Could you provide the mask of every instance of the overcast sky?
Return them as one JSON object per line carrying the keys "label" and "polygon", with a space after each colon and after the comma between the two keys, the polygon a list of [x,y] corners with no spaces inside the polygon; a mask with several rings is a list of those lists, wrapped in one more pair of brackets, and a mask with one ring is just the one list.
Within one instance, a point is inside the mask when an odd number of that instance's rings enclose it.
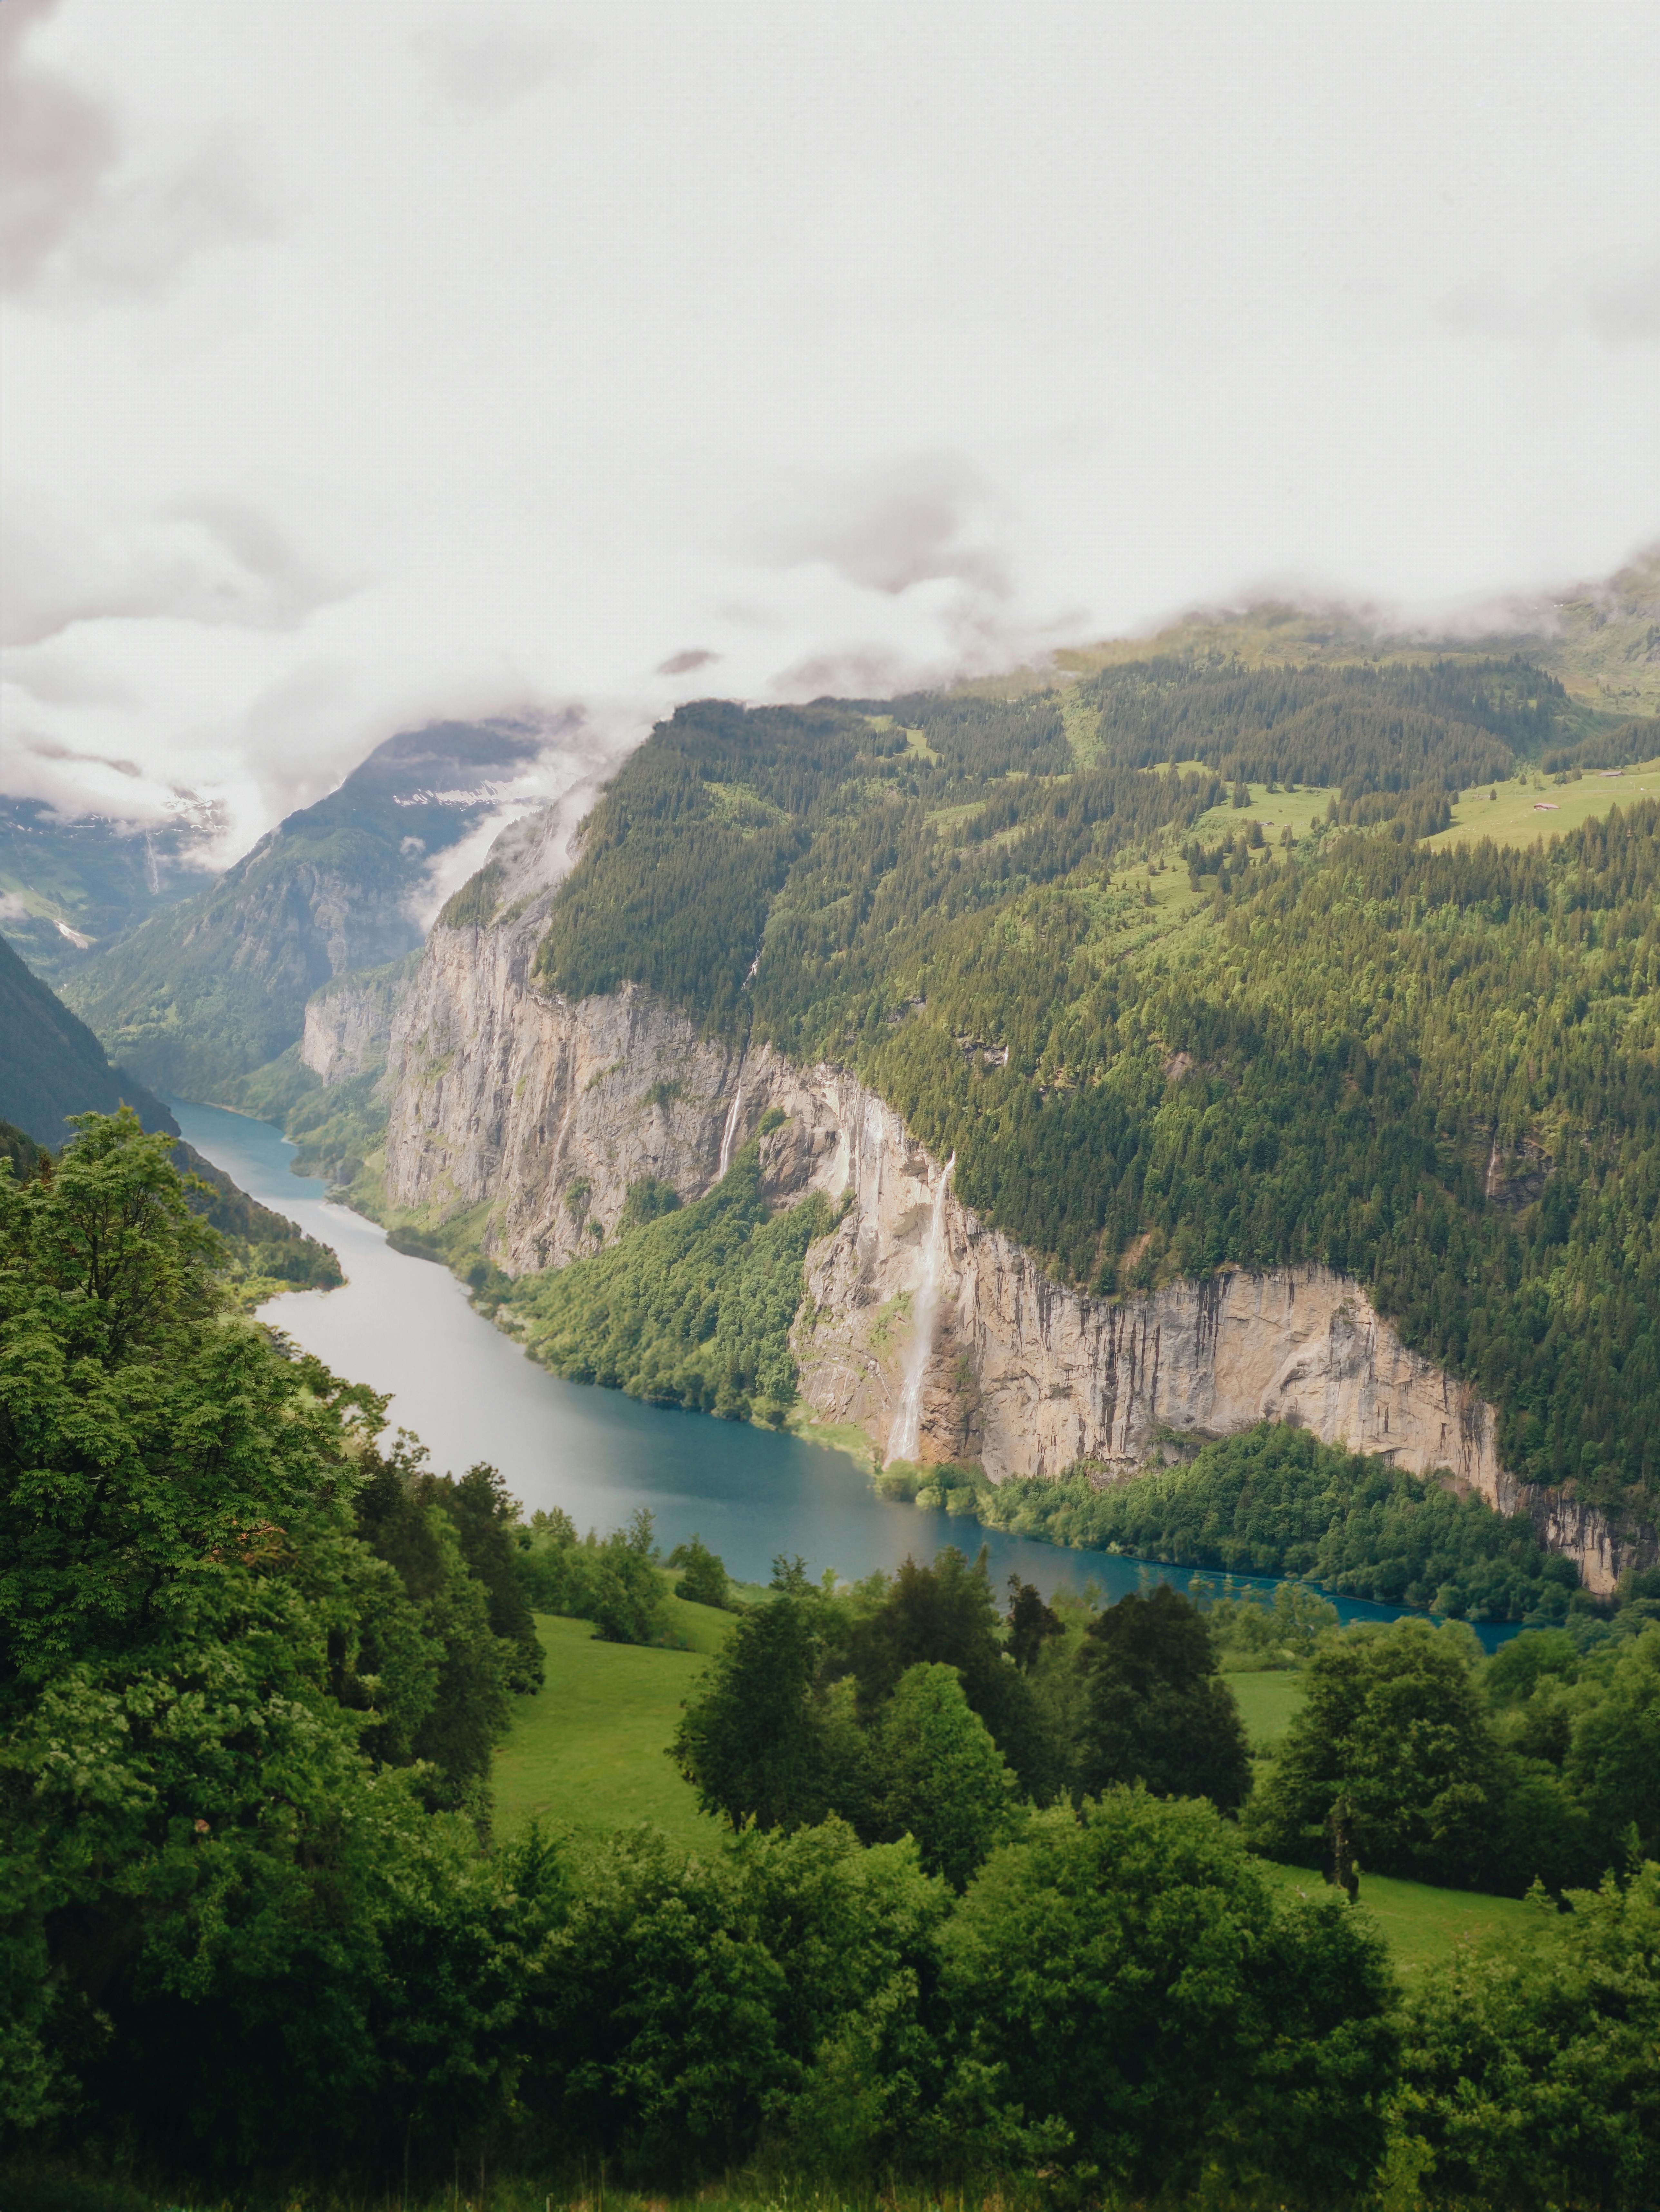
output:
{"label": "overcast sky", "polygon": [[529,0],[0,0],[4,142],[4,787],[70,806],[154,818],[188,793],[227,810],[221,859],[333,783],[382,736],[427,717],[585,708],[597,742],[620,747],[676,697],[894,689],[1271,587],[1424,608],[1602,574],[1660,532],[1660,18],[1653,5],[947,4],[561,4]]}

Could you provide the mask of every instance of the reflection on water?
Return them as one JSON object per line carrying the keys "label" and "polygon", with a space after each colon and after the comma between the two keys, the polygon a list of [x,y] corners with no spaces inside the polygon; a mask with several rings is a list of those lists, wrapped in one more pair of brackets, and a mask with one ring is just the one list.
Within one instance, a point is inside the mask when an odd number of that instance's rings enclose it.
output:
{"label": "reflection on water", "polygon": [[[288,1294],[264,1309],[264,1316],[339,1374],[391,1395],[390,1421],[417,1433],[439,1468],[458,1472],[481,1459],[497,1466],[528,1510],[560,1506],[583,1527],[614,1528],[640,1505],[652,1510],[664,1548],[697,1532],[740,1580],[766,1582],[777,1553],[801,1553],[815,1573],[828,1566],[851,1578],[954,1543],[971,1551],[984,1541],[997,1585],[1013,1572],[1047,1590],[1094,1582],[1112,1597],[1136,1589],[1147,1567],[1117,1554],[1066,1551],[879,1498],[861,1472],[842,1455],[785,1435],[641,1404],[618,1393],[563,1382],[527,1359],[516,1344],[472,1309],[463,1288],[443,1267],[391,1251],[380,1228],[326,1199],[324,1183],[289,1171],[294,1147],[270,1125],[216,1108],[172,1101],[185,1139],[247,1192],[335,1248],[348,1280],[344,1289]],[[1344,1618],[1392,1618],[1396,1609],[1336,1600]],[[1190,1571],[1152,1567],[1153,1575],[1184,1586]]]}

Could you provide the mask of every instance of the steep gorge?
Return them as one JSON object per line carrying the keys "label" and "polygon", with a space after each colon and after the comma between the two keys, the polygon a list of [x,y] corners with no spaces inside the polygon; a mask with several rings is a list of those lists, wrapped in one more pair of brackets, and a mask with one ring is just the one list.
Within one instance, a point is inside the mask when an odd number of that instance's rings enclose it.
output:
{"label": "steep gorge", "polygon": [[538,987],[530,971],[550,892],[523,890],[528,869],[502,884],[494,921],[439,922],[392,1016],[385,1193],[389,1207],[439,1217],[480,1208],[484,1255],[510,1276],[565,1263],[615,1231],[631,1185],[649,1176],[692,1200],[717,1181],[722,1158],[778,1109],[787,1119],[762,1139],[765,1187],[775,1204],[791,1205],[815,1189],[850,1200],[836,1230],[811,1249],[794,1340],[804,1400],[821,1421],[858,1425],[882,1451],[890,1448],[912,1334],[912,1304],[935,1229],[940,1276],[936,1322],[920,1392],[917,1457],[976,1459],[991,1478],[1058,1474],[1081,1459],[1124,1476],[1158,1456],[1166,1438],[1219,1437],[1269,1418],[1302,1424],[1324,1440],[1385,1455],[1415,1474],[1440,1470],[1502,1509],[1527,1508],[1544,1542],[1574,1559],[1589,1589],[1604,1592],[1651,1545],[1559,1492],[1524,1487],[1499,1462],[1494,1408],[1402,1341],[1357,1282],[1319,1267],[1231,1271],[1112,1301],[1065,1289],[947,1189],[935,1220],[942,1172],[886,1103],[845,1070],[796,1066],[766,1047],[744,1054],[635,985],[573,1002]]}

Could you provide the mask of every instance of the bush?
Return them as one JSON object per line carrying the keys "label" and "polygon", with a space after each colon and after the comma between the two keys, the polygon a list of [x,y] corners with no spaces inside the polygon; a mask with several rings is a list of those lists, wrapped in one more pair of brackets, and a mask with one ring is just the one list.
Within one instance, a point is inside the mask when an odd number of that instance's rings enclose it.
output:
{"label": "bush", "polygon": [[1237,1808],[1250,1786],[1250,1759],[1245,1731],[1232,1693],[1219,1675],[1216,1650],[1206,1622],[1188,1601],[1165,1584],[1143,1595],[1132,1594],[1095,1617],[1085,1636],[1078,1661],[1089,1677],[1084,1715],[1076,1754],[1077,1778],[1084,1790],[1097,1793],[1111,1784],[1140,1782],[1157,1796],[1207,1796],[1222,1811]]}
{"label": "bush", "polygon": [[1033,2157],[1071,2177],[1081,2191],[1175,2196],[1200,2182],[1325,2208],[1360,2195],[1383,2152],[1395,2053],[1391,1979],[1381,1940],[1363,1917],[1341,1905],[1280,1906],[1233,1832],[1207,1806],[1114,1790],[1078,1819],[1063,1810],[1036,1815],[1021,1839],[992,1853],[944,1932],[942,1997],[960,2053],[948,2099],[964,2154],[1007,2145],[1013,2120]]}
{"label": "bush", "polygon": [[723,1561],[703,1544],[696,1534],[676,1547],[668,1558],[669,1567],[680,1569],[682,1576],[675,1586],[675,1595],[682,1600],[725,1610],[731,1603],[730,1582]]}

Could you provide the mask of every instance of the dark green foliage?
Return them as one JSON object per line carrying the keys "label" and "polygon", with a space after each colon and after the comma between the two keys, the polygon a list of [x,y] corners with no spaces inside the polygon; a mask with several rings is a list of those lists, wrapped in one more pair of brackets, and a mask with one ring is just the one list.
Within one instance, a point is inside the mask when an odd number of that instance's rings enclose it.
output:
{"label": "dark green foliage", "polygon": [[906,1560],[871,1608],[857,1620],[830,1671],[848,1673],[856,1685],[860,1717],[868,1723],[880,1711],[909,1668],[920,1665],[942,1665],[955,1669],[970,1706],[978,1715],[1026,1792],[1045,1802],[1058,1785],[1057,1750],[1025,1674],[1004,1653],[1002,1629],[984,1551],[972,1565],[956,1548],[947,1547],[929,1566]]}
{"label": "dark green foliage", "polygon": [[1140,1783],[1158,1796],[1207,1796],[1222,1811],[1236,1809],[1250,1787],[1250,1762],[1244,1729],[1232,1693],[1219,1674],[1216,1651],[1205,1620],[1190,1602],[1165,1584],[1146,1595],[1129,1595],[1092,1620],[1078,1656],[1089,1682],[1076,1763],[1080,1784],[1093,1795],[1114,1784]]}
{"label": "dark green foliage", "polygon": [[1175,760],[1202,760],[1232,781],[1341,787],[1346,798],[1369,790],[1403,792],[1433,774],[1446,791],[1507,775],[1513,750],[1532,753],[1568,712],[1562,686],[1526,665],[1449,661],[1426,667],[1268,669],[1209,665],[1164,659],[1109,668],[1078,685],[1077,708],[1098,721],[1098,756],[1145,768]]}
{"label": "dark green foliage", "polygon": [[0,1120],[0,1158],[9,1162],[15,1182],[21,1184],[28,1181],[38,1170],[41,1161],[47,1157],[46,1150],[24,1131],[8,1122]]}
{"label": "dark green foliage", "polygon": [[683,1600],[724,1610],[731,1605],[730,1584],[723,1561],[695,1535],[676,1546],[668,1556],[667,1565],[680,1570],[680,1578],[675,1587],[675,1595]]}
{"label": "dark green foliage", "polygon": [[1543,1552],[1525,1515],[1502,1516],[1475,1496],[1462,1497],[1380,1459],[1324,1445],[1305,1430],[1265,1423],[1204,1447],[1190,1463],[1095,1488],[1082,1474],[1061,1482],[1010,1480],[979,1501],[981,1515],[998,1526],[1084,1548],[1116,1548],[1141,1557],[1240,1573],[1312,1577],[1344,1594],[1481,1620],[1561,1618],[1578,1581],[1572,1562]]}
{"label": "dark green foliage", "polygon": [[1541,764],[1546,774],[1559,774],[1573,768],[1594,771],[1615,769],[1651,759],[1660,753],[1660,716],[1635,719],[1611,728],[1596,731],[1571,745],[1548,752]]}
{"label": "dark green foliage", "polygon": [[23,963],[5,939],[0,936],[0,1118],[26,1131],[37,1144],[53,1148],[66,1141],[73,1116],[88,1112],[115,1113],[124,1103],[133,1108],[148,1130],[179,1131],[168,1108],[124,1070],[112,1066],[97,1036]]}
{"label": "dark green foliage", "polygon": [[173,1158],[182,1172],[205,1188],[191,1188],[187,1202],[220,1234],[225,1247],[229,1282],[239,1304],[257,1304],[280,1288],[333,1288],[345,1279],[334,1251],[304,1232],[292,1221],[252,1200],[233,1182],[230,1177],[182,1140],[174,1147]]}
{"label": "dark green foliage", "polygon": [[811,1698],[821,1650],[818,1612],[810,1600],[784,1595],[751,1611],[737,1624],[688,1705],[672,1748],[677,1764],[696,1787],[702,1808],[728,1819],[736,1830],[752,1819],[762,1828],[801,1826],[824,1817],[826,1775],[821,1722]]}
{"label": "dark green foliage", "polygon": [[693,1858],[648,1831],[609,1839],[580,1869],[571,1915],[546,1952],[538,1998],[546,2031],[524,2080],[527,2102],[551,2114],[555,2139],[570,2152],[615,2160],[625,2174],[690,2182],[745,2160],[770,2137],[811,2171],[858,2178],[911,2153],[910,2136],[936,2069],[933,2039],[922,2015],[947,1893],[919,1871],[911,1846],[863,1850],[845,1826],[833,1823],[794,1834],[746,1832],[725,1852]]}
{"label": "dark green foliage", "polygon": [[1527,1632],[1483,1663],[1467,1632],[1433,1630],[1420,1621],[1323,1633],[1307,1665],[1308,1697],[1245,1809],[1248,1832],[1268,1855],[1324,1867],[1329,1858],[1331,1810],[1342,1796],[1364,1878],[1366,1869],[1519,1894],[1537,1877],[1554,1889],[1595,1882],[1631,1856],[1660,1852],[1660,1628],[1638,1605],[1623,1608],[1584,1645],[1563,1631]]}
{"label": "dark green foliage", "polygon": [[[432,1803],[456,1809],[474,1802],[487,1780],[492,1749],[505,1733],[510,1716],[509,1692],[530,1673],[518,1643],[506,1644],[492,1629],[493,1594],[470,1571],[452,1501],[454,1486],[400,1449],[388,1460],[366,1460],[367,1476],[355,1498],[357,1526],[373,1553],[396,1570],[430,1656],[432,1683],[429,1701],[407,1740],[396,1709],[368,1740],[379,1755],[398,1763],[405,1757],[431,1764],[427,1796]],[[378,1676],[402,1621],[387,1632],[371,1618],[371,1635],[358,1672]]]}
{"label": "dark green foliage", "polygon": [[534,1514],[529,1528],[517,1530],[512,1569],[526,1605],[536,1611],[592,1621],[601,1640],[643,1645],[663,1640],[668,1630],[668,1613],[653,1533],[653,1515],[643,1508],[633,1516],[627,1527],[602,1539],[593,1531],[579,1541],[574,1524],[563,1511]]}
{"label": "dark green foliage", "polygon": [[480,1462],[440,1487],[439,1498],[454,1523],[467,1569],[487,1593],[490,1631],[503,1645],[507,1688],[521,1695],[541,1687],[545,1672],[544,1656],[517,1570],[518,1547],[514,1539],[521,1516],[519,1504],[508,1493],[499,1471]]}
{"label": "dark green foliage", "polygon": [[594,1547],[588,1617],[594,1620],[597,1637],[604,1641],[639,1645],[662,1637],[666,1625],[666,1609],[650,1511],[641,1508],[634,1514],[627,1530],[615,1533],[603,1544]]}
{"label": "dark green foliage", "polygon": [[435,927],[451,929],[488,927],[494,913],[505,873],[501,862],[491,860],[449,898],[437,917]]}
{"label": "dark green foliage", "polygon": [[1007,1650],[1015,1664],[1028,1671],[1037,1661],[1045,1643],[1064,1633],[1063,1624],[1052,1608],[1045,1603],[1034,1585],[1021,1583],[1017,1575],[1009,1577],[1010,1601],[1007,1620]]}
{"label": "dark green foliage", "polygon": [[1561,1631],[1525,1634],[1501,1650],[1482,1671],[1482,1687],[1510,1778],[1508,1871],[1513,1882],[1536,1872],[1553,1884],[1593,1883],[1625,1863],[1633,1848],[1645,1857],[1660,1857],[1660,1624],[1647,1618],[1641,1601],[1616,1613],[1611,1629],[1583,1649]]}
{"label": "dark green foliage", "polygon": [[960,1890],[1010,1829],[1015,1778],[982,1720],[967,1702],[957,1669],[940,1663],[921,1663],[906,1670],[877,1718],[870,1744],[871,1826],[890,1838],[913,1838],[924,1868]]}
{"label": "dark green foliage", "polygon": [[[33,2131],[83,2106],[116,2142],[145,2157],[216,2169],[387,2154],[392,2139],[446,2142],[505,2096],[505,2036],[557,1884],[527,1860],[497,1871],[480,1858],[476,1823],[490,1714],[506,1711],[485,1589],[468,1572],[448,1513],[424,1503],[419,1468],[381,1462],[370,1443],[385,1407],[225,1310],[215,1232],[191,1212],[167,1134],[148,1136],[126,1115],[88,1119],[48,1176],[0,1181],[0,1853],[8,1873],[0,1931],[0,2123]],[[422,1799],[468,1804],[463,1820],[422,1810]],[[398,1773],[424,1751],[446,1763]]]}
{"label": "dark green foliage", "polygon": [[773,1219],[761,1194],[758,1139],[742,1148],[719,1186],[690,1206],[664,1212],[592,1255],[513,1285],[512,1306],[524,1321],[527,1350],[562,1376],[626,1390],[631,1395],[738,1419],[783,1419],[797,1394],[797,1371],[787,1339],[803,1293],[803,1262],[807,1246],[833,1224],[829,1203],[818,1194]]}
{"label": "dark green foliage", "polygon": [[1660,2197],[1660,1864],[1649,1863],[1622,1885],[1610,1875],[1597,1892],[1576,1892],[1555,1927],[1505,1958],[1463,1952],[1450,1966],[1421,1977],[1410,1990],[1403,2021],[1402,2126],[1424,2145],[1434,2164],[1423,2185],[1433,2203],[1505,2208],[1505,2212],[1647,2212]]}
{"label": "dark green foliage", "polygon": [[645,1225],[679,1208],[682,1200],[671,1186],[650,1176],[631,1182],[627,1190],[624,1206],[617,1224],[619,1235]]}
{"label": "dark green foliage", "polygon": [[963,2143],[1022,2135],[1036,2160],[1073,2179],[1081,2193],[1114,2188],[1141,2203],[1196,2185],[1272,2192],[1269,2202],[1330,2208],[1361,2196],[1383,2153],[1395,2052],[1390,1978],[1380,1939],[1344,1906],[1279,1906],[1239,1842],[1209,1807],[1115,1790],[1079,1820],[1069,1810],[1035,1816],[1020,1841],[992,1854],[945,1930],[942,2000],[960,2036],[954,2092]]}
{"label": "dark green foliage", "polygon": [[1308,1666],[1307,1695],[1249,1810],[1252,1839],[1268,1856],[1322,1865],[1332,1808],[1341,1796],[1347,1799],[1354,1845],[1362,1868],[1455,1887],[1497,1887],[1505,1875],[1505,1801],[1508,1779],[1475,1680],[1479,1650],[1468,1631],[1439,1630],[1420,1621],[1400,1621],[1385,1629],[1349,1629],[1326,1641]]}

